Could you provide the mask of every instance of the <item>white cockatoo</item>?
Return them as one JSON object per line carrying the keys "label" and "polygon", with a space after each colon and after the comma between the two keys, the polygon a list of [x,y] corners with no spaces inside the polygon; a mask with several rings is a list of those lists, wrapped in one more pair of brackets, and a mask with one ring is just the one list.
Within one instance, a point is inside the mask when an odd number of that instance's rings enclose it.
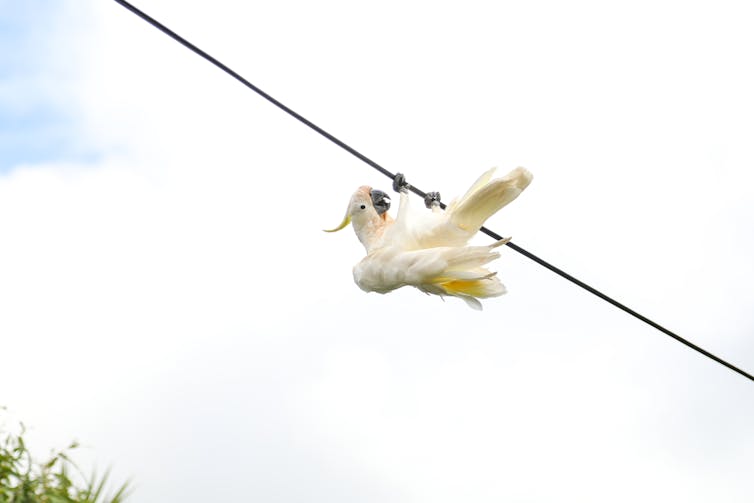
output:
{"label": "white cockatoo", "polygon": [[351,223],[359,240],[365,247],[367,254],[353,269],[354,280],[363,291],[385,293],[404,286],[412,286],[428,294],[459,297],[474,309],[481,310],[482,306],[478,299],[498,296],[505,293],[505,288],[495,274],[483,266],[500,256],[495,249],[509,240],[501,240],[486,246],[467,246],[468,240],[477,233],[487,219],[518,196],[531,182],[532,174],[520,166],[503,177],[493,179],[494,167],[484,173],[462,197],[451,202],[443,212],[437,203],[432,204],[432,210],[413,214],[409,209],[409,195],[405,187],[400,192],[400,203],[397,216],[394,220],[387,212],[390,198],[383,192],[363,185],[352,195],[343,221],[338,227],[325,232],[336,232]]}

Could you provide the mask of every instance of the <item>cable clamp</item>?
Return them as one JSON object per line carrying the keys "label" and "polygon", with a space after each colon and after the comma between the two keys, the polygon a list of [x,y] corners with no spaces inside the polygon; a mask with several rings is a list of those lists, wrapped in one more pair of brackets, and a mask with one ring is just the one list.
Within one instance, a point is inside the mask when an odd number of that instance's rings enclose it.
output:
{"label": "cable clamp", "polygon": [[424,201],[425,205],[428,209],[432,209],[435,206],[439,206],[441,202],[441,196],[439,192],[429,192],[425,194]]}
{"label": "cable clamp", "polygon": [[411,186],[407,182],[405,176],[401,173],[396,173],[393,179],[393,190],[400,193],[403,192],[408,192]]}

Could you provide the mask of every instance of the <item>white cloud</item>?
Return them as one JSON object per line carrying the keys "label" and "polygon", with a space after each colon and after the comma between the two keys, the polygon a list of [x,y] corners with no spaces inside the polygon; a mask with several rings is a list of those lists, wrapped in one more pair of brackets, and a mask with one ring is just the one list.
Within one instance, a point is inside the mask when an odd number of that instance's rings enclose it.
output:
{"label": "white cloud", "polygon": [[[497,265],[511,293],[486,303],[482,314],[411,291],[365,295],[352,284],[350,269],[362,252],[353,235],[320,233],[338,221],[351,190],[364,183],[388,188],[388,182],[114,4],[91,2],[69,6],[59,51],[78,50],[66,69],[65,97],[80,144],[99,153],[96,163],[21,167],[0,179],[0,330],[5,341],[0,378],[3,402],[34,426],[41,446],[76,436],[93,447],[92,458],[136,479],[138,501],[194,501],[239,497],[278,501],[637,500],[746,500],[751,491],[745,470],[754,455],[749,383],[574,287],[507,249]],[[745,368],[754,369],[751,308],[752,190],[748,182],[752,75],[733,61],[745,61],[752,43],[733,2],[709,12],[670,3],[640,4],[625,13],[598,4],[502,6],[479,2],[464,7],[386,4],[374,12],[335,2],[314,7],[290,1],[260,6],[159,2],[149,12],[318,124],[426,190],[439,189],[448,200],[491,164],[528,166],[535,174],[533,186],[489,225],[530,250]],[[59,76],[61,54],[42,66]]]}

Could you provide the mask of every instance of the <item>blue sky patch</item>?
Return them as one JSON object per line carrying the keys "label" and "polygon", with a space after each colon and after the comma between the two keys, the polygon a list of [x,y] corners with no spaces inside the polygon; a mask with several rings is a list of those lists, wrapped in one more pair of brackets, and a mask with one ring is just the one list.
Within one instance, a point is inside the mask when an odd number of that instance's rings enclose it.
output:
{"label": "blue sky patch", "polygon": [[[31,82],[40,75],[45,75],[45,59],[39,55],[40,37],[44,37],[45,28],[58,10],[53,2],[42,0],[27,0],[23,2],[0,0],[0,8],[4,14],[0,18],[0,47],[4,48],[0,53],[0,175],[5,174],[17,166],[48,162],[72,162],[85,160],[85,156],[72,140],[73,118],[57,106],[50,97],[43,93],[35,94]],[[54,79],[56,75],[50,70],[50,78]]]}

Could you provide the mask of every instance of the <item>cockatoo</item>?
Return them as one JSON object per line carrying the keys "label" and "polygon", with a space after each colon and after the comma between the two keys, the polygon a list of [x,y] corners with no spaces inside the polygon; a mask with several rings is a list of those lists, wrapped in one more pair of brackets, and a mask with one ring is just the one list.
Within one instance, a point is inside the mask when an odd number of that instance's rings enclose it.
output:
{"label": "cockatoo", "polygon": [[400,192],[400,206],[395,220],[387,212],[391,203],[386,193],[367,186],[360,186],[350,199],[344,219],[339,226],[325,232],[336,232],[351,223],[358,238],[365,248],[367,255],[353,269],[354,280],[360,289],[384,294],[404,286],[412,286],[428,294],[457,297],[463,300],[472,308],[482,310],[482,303],[477,299],[500,296],[506,292],[505,287],[494,273],[483,267],[500,256],[496,248],[506,243],[508,239],[501,240],[486,246],[467,246],[468,242],[479,230],[487,219],[518,196],[531,182],[532,174],[520,166],[501,178],[493,179],[494,167],[484,173],[461,198],[452,201],[443,212],[437,203],[432,204],[432,211],[413,213],[409,210],[409,196],[405,186]]}

